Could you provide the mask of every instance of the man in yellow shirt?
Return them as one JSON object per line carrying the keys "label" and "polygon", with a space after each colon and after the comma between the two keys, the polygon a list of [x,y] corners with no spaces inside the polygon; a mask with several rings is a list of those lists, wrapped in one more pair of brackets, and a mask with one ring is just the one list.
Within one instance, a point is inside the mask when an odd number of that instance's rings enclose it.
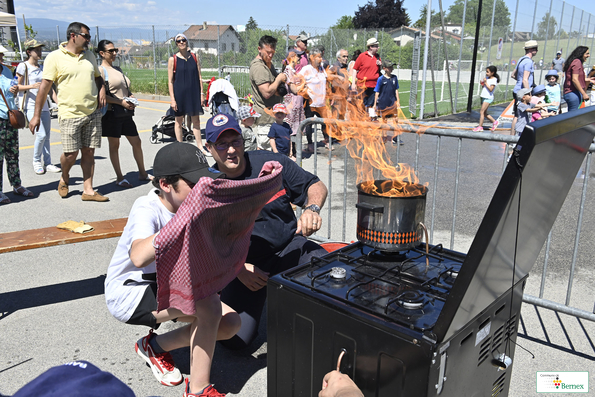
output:
{"label": "man in yellow shirt", "polygon": [[93,190],[94,150],[101,147],[101,109],[106,103],[105,87],[94,56],[87,48],[91,38],[88,26],[79,22],[72,22],[67,29],[67,42],[61,43],[58,49],[49,54],[44,62],[43,79],[37,97],[34,115],[29,124],[30,130],[34,133],[39,127],[41,110],[53,83],[58,86],[58,112],[63,152],[61,156],[62,176],[58,186],[59,195],[64,198],[69,194],[69,171],[75,163],[80,149],[81,153],[81,166],[83,174],[83,201],[108,201],[108,198]]}

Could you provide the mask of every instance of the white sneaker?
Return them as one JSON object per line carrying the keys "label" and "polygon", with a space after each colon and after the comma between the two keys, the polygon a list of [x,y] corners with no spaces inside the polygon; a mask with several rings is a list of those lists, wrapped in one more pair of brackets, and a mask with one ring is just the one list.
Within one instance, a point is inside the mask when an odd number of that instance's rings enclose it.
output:
{"label": "white sneaker", "polygon": [[56,166],[52,164],[50,164],[45,167],[47,172],[58,173],[62,172],[61,171],[61,168]]}
{"label": "white sneaker", "polygon": [[178,368],[176,368],[171,354],[168,352],[155,354],[149,343],[153,330],[151,329],[148,335],[138,340],[135,345],[135,349],[137,353],[150,367],[157,380],[162,384],[166,386],[174,386],[180,384],[184,379]]}
{"label": "white sneaker", "polygon": [[34,162],[33,164],[34,172],[39,175],[43,175],[46,172],[44,168],[40,162]]}

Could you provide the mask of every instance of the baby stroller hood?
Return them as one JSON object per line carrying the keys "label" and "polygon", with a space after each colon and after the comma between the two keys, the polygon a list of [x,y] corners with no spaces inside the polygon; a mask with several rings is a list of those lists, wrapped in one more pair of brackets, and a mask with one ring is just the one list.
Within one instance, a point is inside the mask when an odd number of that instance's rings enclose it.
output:
{"label": "baby stroller hood", "polygon": [[[233,86],[230,82],[225,79],[217,79],[211,83],[209,91],[209,95],[208,102],[211,107],[213,98],[217,93],[221,93],[225,94],[228,98],[229,104],[234,111],[237,112],[239,108],[239,100],[236,92]],[[216,107],[219,104],[215,104]]]}

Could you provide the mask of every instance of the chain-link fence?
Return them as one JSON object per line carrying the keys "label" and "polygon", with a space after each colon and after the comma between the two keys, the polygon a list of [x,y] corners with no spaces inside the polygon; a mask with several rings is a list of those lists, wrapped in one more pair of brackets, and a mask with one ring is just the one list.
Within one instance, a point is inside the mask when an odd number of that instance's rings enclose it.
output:
{"label": "chain-link fence", "polygon": [[[545,74],[560,49],[566,58],[577,45],[592,47],[595,39],[595,16],[559,0],[483,0],[481,10],[477,0],[458,1],[444,12],[445,19],[440,18],[440,10],[433,10],[430,25],[430,36],[426,38],[426,28],[419,29],[402,26],[394,29],[361,30],[305,27],[301,26],[265,26],[239,31],[230,25],[217,25],[143,26],[133,27],[105,26],[91,27],[94,45],[101,39],[109,39],[120,49],[119,63],[132,80],[134,91],[168,96],[167,77],[167,59],[177,51],[173,38],[178,33],[185,33],[189,40],[189,46],[200,58],[204,80],[213,77],[228,77],[241,98],[250,93],[248,73],[250,63],[257,54],[258,41],[262,35],[270,35],[278,39],[277,50],[272,64],[279,70],[288,50],[294,46],[297,35],[303,33],[309,36],[308,47],[322,45],[325,49],[325,57],[332,65],[339,49],[346,49],[351,57],[356,50],[365,51],[367,38],[376,37],[380,44],[379,53],[382,59],[393,61],[400,84],[400,100],[405,114],[416,117],[465,111],[470,97],[473,109],[479,107],[480,80],[485,74],[485,68],[491,64],[497,67],[500,80],[495,92],[495,102],[509,101],[515,82],[510,76],[518,59],[524,55],[524,43],[528,40],[537,40],[540,49],[534,60],[536,68],[535,79],[537,84],[544,83]],[[38,33],[52,50],[65,38],[65,29]],[[425,92],[418,82],[425,80]]]}

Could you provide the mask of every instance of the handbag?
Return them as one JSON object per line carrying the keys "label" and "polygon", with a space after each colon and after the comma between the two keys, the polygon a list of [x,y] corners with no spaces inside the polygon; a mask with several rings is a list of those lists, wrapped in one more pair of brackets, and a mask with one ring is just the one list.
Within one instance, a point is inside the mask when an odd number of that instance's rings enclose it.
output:
{"label": "handbag", "polygon": [[[110,104],[115,118],[129,118],[134,116],[134,109],[130,110],[121,105],[115,104]],[[106,90],[106,94],[116,99],[119,99],[114,95],[112,94],[109,88],[109,83],[107,69],[102,66],[105,76],[104,83],[105,81]],[[128,92],[130,92],[126,79],[122,71],[123,78]],[[102,108],[102,113],[105,114],[105,113]]]}
{"label": "handbag", "polygon": [[0,93],[5,103],[8,110],[8,114],[9,120],[13,128],[17,129],[24,128],[26,124],[26,119],[23,113],[19,109],[11,110],[9,106],[5,96],[2,90],[0,88]]}

